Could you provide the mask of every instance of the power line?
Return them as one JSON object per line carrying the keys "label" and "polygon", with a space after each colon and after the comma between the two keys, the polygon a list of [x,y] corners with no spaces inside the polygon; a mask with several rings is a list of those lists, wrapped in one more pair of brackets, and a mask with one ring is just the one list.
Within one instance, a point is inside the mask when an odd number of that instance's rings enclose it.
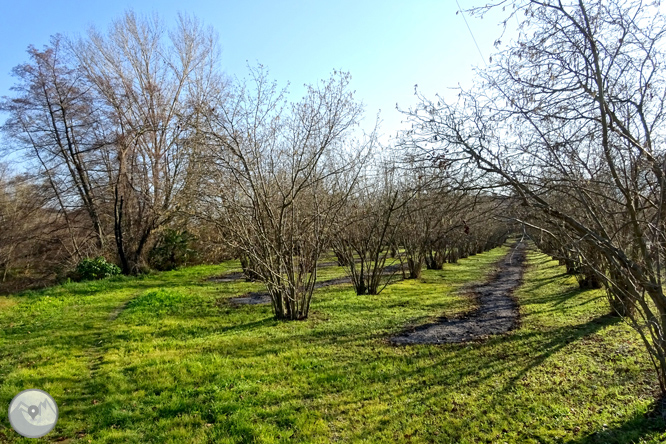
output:
{"label": "power line", "polygon": [[462,9],[459,4],[458,0],[456,0],[457,5],[466,25],[468,30],[481,57],[483,61],[485,66],[487,67],[486,59],[483,55],[477,42],[465,16]]}

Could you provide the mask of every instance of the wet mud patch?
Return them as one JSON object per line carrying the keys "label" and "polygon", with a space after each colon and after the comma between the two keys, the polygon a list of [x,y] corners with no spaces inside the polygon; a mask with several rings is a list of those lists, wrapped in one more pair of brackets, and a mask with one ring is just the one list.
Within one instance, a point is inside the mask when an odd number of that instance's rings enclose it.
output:
{"label": "wet mud patch", "polygon": [[440,318],[435,322],[407,329],[397,336],[390,339],[393,344],[424,344],[457,343],[481,339],[491,335],[504,334],[518,326],[519,314],[518,306],[513,297],[513,292],[521,283],[525,267],[526,249],[526,244],[521,242],[516,244],[506,256],[499,261],[498,270],[489,281],[468,290],[478,299],[478,308],[462,318],[452,319]]}
{"label": "wet mud patch", "polygon": [[246,279],[245,278],[245,274],[242,272],[231,272],[219,276],[215,276],[207,279],[207,281],[211,282],[222,283],[228,283]]}
{"label": "wet mud patch", "polygon": [[[227,299],[228,303],[232,305],[246,305],[271,304],[270,294],[266,291],[261,292],[255,292],[247,293],[239,297],[235,297]],[[334,285],[346,284],[351,283],[351,277],[344,277],[336,278],[324,281],[316,282],[314,286],[315,291],[317,289]],[[401,270],[401,264],[393,264],[384,268],[384,275],[393,276]]]}

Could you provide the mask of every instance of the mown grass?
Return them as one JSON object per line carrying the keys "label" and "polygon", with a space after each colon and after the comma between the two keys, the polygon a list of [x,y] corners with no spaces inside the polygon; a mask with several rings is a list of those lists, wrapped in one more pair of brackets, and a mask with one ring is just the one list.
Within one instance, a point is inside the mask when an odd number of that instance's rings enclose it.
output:
{"label": "mown grass", "polygon": [[[573,442],[660,442],[666,438],[664,420],[646,415],[655,396],[656,378],[637,336],[623,323],[611,318],[602,291],[577,291],[575,280],[541,254],[532,253],[524,286],[515,294],[521,305],[521,327],[504,336],[477,343],[444,345],[392,346],[386,339],[409,324],[423,323],[439,315],[457,316],[471,309],[474,302],[456,289],[484,278],[507,249],[501,248],[445,266],[444,271],[424,271],[423,279],[394,283],[378,296],[356,296],[348,284],[323,288],[316,292],[310,319],[300,322],[275,322],[268,306],[229,306],[223,300],[262,288],[258,283],[213,283],[205,278],[236,270],[237,263],[189,268],[135,279],[121,278],[91,283],[72,284],[0,299],[0,405],[7,405],[16,392],[33,387],[50,391],[60,406],[60,421],[43,442],[232,443],[270,442]],[[4,416],[0,420],[0,442],[22,442]],[[323,280],[342,275],[340,268],[329,268],[318,276]]]}

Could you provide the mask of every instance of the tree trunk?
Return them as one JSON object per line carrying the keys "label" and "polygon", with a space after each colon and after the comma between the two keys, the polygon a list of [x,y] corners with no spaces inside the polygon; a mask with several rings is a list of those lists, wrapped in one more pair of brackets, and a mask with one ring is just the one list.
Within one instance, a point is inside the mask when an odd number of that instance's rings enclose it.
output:
{"label": "tree trunk", "polygon": [[632,294],[632,289],[629,283],[617,272],[611,271],[611,280],[608,285],[607,292],[609,303],[614,313],[621,317],[631,317],[635,312],[636,308],[631,296]]}
{"label": "tree trunk", "polygon": [[408,258],[407,260],[409,271],[409,279],[417,279],[421,277],[423,261],[416,259],[412,258]]}

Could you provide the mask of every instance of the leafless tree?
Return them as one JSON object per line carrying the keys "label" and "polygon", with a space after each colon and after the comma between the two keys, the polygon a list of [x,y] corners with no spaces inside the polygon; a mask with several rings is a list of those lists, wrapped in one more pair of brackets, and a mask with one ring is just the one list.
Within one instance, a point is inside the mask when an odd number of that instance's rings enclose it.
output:
{"label": "leafless tree", "polygon": [[39,175],[15,174],[0,163],[0,293],[8,292],[48,285],[59,277],[63,278],[72,265],[72,260],[76,261],[76,250],[81,244],[76,240],[85,239],[90,233],[89,220],[85,210],[71,211],[66,219],[64,210],[60,206],[51,185]]}
{"label": "leafless tree", "polygon": [[[51,44],[41,51],[31,46],[28,50],[30,61],[14,68],[13,73],[19,82],[12,88],[16,95],[11,98],[3,98],[0,108],[10,115],[3,127],[4,132],[12,138],[7,148],[22,151],[26,160],[34,163],[50,185],[71,230],[73,230],[68,213],[82,207],[87,213],[99,249],[103,248],[105,238],[101,210],[101,178],[98,166],[98,150],[105,142],[105,131],[101,114],[97,112],[89,91],[91,86],[80,70],[73,66],[73,55],[60,35],[51,38]],[[76,256],[80,257],[86,253],[84,247],[74,240]]]}
{"label": "leafless tree", "polygon": [[368,294],[375,295],[380,293],[392,280],[398,271],[402,271],[401,257],[390,258],[392,252],[398,250],[397,233],[400,226],[400,221],[407,211],[407,204],[414,196],[415,190],[407,187],[394,160],[379,159],[373,164],[369,165],[353,196],[341,210],[341,218],[338,223],[332,246],[339,259],[347,270],[358,295]]}
{"label": "leafless tree", "polygon": [[[534,214],[529,222],[575,252],[580,263],[604,282],[616,311],[624,315],[640,333],[658,371],[662,391],[666,392],[666,300],[662,284],[666,242],[665,235],[666,159],[664,148],[664,38],[666,27],[657,4],[631,0],[528,1],[502,1],[490,6],[507,5],[511,15],[525,17],[518,42],[496,57],[493,66],[482,75],[483,85],[472,92],[462,92],[457,105],[423,98],[420,108],[412,112],[420,142],[436,138],[444,143],[434,150],[442,158],[465,159],[496,179],[496,186],[510,188]],[[552,224],[563,227],[554,232]]]}
{"label": "leafless tree", "polygon": [[[189,162],[191,153],[197,146],[194,137],[201,112],[208,108],[209,92],[224,87],[217,68],[216,38],[212,30],[204,28],[197,20],[180,15],[175,29],[167,30],[157,16],[142,18],[130,11],[114,22],[106,35],[92,28],[87,37],[72,43],[57,35],[43,51],[29,48],[30,62],[16,67],[14,73],[18,80],[15,97],[3,99],[0,108],[8,112],[10,116],[3,128],[13,141],[10,147],[21,148],[51,186],[71,233],[80,231],[70,219],[80,209],[86,210],[98,252],[104,250],[107,236],[112,233],[118,258],[125,274],[139,271],[156,232],[170,223],[182,202],[182,192],[195,168]],[[77,258],[91,254],[85,239],[77,239],[72,235]]]}
{"label": "leafless tree", "polygon": [[142,18],[130,11],[113,23],[106,35],[92,28],[87,37],[75,43],[75,52],[88,82],[93,85],[97,104],[105,115],[110,134],[104,156],[105,168],[112,192],[113,228],[118,257],[125,273],[136,272],[142,263],[144,254],[152,239],[153,234],[172,219],[189,177],[191,151],[197,147],[191,141],[202,110],[208,109],[209,92],[217,89],[223,83],[216,70],[216,38],[213,31],[202,26],[197,20],[181,15],[174,30],[167,30],[157,16]]}
{"label": "leafless tree", "polygon": [[305,319],[308,315],[317,274],[317,263],[322,250],[330,243],[331,228],[355,184],[359,165],[367,148],[354,149],[349,145],[351,132],[360,119],[362,110],[349,90],[350,74],[335,71],[330,79],[308,87],[302,101],[288,104],[283,90],[269,80],[265,68],[259,67],[250,70],[250,81],[239,81],[213,104],[203,131],[209,151],[201,162],[207,166],[201,185],[201,213],[209,220],[214,221],[228,233],[228,242],[245,256],[252,272],[265,283],[270,294],[275,316],[279,319]]}
{"label": "leafless tree", "polygon": [[23,178],[19,176],[10,176],[7,172],[7,168],[0,165],[0,233],[0,267],[2,267],[2,275],[1,282],[5,282],[10,271],[29,247],[30,240],[36,235],[33,231],[37,212],[41,209],[41,199],[36,197],[35,189]]}

